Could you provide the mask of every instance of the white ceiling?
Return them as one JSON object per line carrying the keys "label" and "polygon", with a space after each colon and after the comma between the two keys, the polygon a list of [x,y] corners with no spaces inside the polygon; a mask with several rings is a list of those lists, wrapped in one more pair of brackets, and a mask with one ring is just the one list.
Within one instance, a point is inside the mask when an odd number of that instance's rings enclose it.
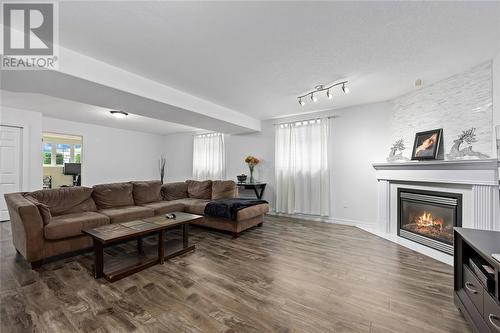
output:
{"label": "white ceiling", "polygon": [[[68,2],[59,2],[60,24],[60,41],[63,46],[240,112],[263,119],[335,107],[341,107],[390,99],[413,89],[415,79],[420,78],[428,84],[490,59],[500,51],[500,2],[250,2],[117,2]],[[350,81],[351,93],[345,97],[336,92],[333,102],[322,96],[316,105],[309,102],[302,108],[297,104],[296,96],[306,92],[318,84],[328,84],[345,79]]]}
{"label": "white ceiling", "polygon": [[196,128],[133,114],[129,114],[126,119],[119,119],[115,118],[109,113],[110,109],[100,107],[68,100],[40,94],[21,93],[17,93],[5,91],[0,91],[1,97],[1,105],[5,107],[9,107],[30,110],[40,112],[45,116],[74,121],[124,129],[144,132],[163,135],[178,132],[185,132],[199,130]]}

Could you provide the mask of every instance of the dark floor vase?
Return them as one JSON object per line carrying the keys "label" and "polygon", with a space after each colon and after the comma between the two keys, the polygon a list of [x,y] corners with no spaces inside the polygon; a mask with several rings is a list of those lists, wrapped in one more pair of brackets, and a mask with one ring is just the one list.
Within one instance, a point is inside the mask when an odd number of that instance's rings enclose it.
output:
{"label": "dark floor vase", "polygon": [[398,188],[398,235],[408,239],[449,254],[453,254],[453,227],[461,227],[462,217],[462,195],[454,193]]}

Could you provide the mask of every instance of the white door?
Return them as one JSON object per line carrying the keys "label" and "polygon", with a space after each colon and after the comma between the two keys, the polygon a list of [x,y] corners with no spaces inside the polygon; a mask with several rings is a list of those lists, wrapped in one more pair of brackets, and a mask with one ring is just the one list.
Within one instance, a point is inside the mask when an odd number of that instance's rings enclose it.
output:
{"label": "white door", "polygon": [[7,220],[10,218],[9,217],[4,196],[5,193],[18,192],[21,190],[21,174],[22,170],[21,159],[21,128],[0,125],[0,221]]}

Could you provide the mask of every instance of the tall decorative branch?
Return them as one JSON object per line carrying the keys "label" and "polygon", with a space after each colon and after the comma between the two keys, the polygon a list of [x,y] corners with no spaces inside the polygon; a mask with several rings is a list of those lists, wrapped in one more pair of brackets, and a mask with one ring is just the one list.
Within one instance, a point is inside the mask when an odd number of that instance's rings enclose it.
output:
{"label": "tall decorative branch", "polygon": [[158,161],[158,166],[160,174],[160,178],[162,185],[164,182],[165,170],[166,160],[166,156],[164,155],[162,155]]}

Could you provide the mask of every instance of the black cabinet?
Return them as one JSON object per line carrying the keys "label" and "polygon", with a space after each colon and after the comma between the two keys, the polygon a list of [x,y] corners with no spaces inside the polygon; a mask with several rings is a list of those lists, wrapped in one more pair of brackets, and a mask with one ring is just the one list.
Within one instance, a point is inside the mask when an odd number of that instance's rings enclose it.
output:
{"label": "black cabinet", "polygon": [[474,332],[485,333],[500,333],[500,297],[499,293],[500,285],[500,263],[493,258],[491,254],[500,252],[500,232],[489,231],[461,228],[454,228],[454,299],[456,305],[471,325]]}

